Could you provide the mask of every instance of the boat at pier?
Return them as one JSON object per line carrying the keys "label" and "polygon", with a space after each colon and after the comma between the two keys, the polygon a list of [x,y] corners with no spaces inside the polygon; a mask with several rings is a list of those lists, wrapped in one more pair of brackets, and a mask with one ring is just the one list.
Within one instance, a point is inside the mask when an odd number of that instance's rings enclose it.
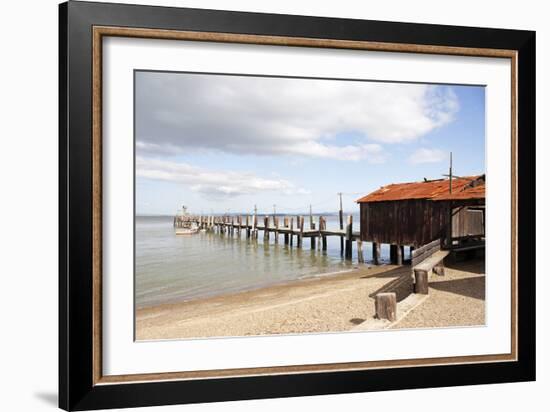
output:
{"label": "boat at pier", "polygon": [[178,211],[174,221],[175,234],[179,236],[186,236],[195,234],[199,232],[199,228],[197,224],[190,217],[187,211],[187,207],[183,206],[181,211]]}

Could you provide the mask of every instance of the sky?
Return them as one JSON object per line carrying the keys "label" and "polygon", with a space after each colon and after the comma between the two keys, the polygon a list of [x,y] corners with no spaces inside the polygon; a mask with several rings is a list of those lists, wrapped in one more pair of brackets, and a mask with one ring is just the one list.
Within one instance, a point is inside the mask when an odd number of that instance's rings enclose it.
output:
{"label": "sky", "polygon": [[357,199],[386,184],[441,178],[449,169],[449,153],[453,152],[453,174],[461,176],[485,173],[485,90],[483,86],[438,85],[323,79],[306,79],[252,76],[135,71],[135,89],[136,215],[172,215],[185,204],[192,213],[251,213],[256,205],[258,213],[307,213],[310,204],[314,213],[337,212],[338,194],[341,191],[345,212],[358,211]]}

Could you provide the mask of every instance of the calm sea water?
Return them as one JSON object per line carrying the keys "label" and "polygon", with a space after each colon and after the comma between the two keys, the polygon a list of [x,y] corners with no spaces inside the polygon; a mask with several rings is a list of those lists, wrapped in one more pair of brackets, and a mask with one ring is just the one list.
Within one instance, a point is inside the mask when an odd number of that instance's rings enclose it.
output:
{"label": "calm sea water", "polygon": [[[303,249],[285,247],[282,234],[278,244],[274,244],[273,233],[269,243],[264,243],[262,233],[257,240],[246,239],[244,230],[240,238],[209,232],[203,232],[190,236],[176,236],[172,225],[173,217],[163,217],[137,216],[136,220],[135,243],[136,268],[135,273],[135,290],[136,304],[138,308],[193,299],[262,287],[282,282],[326,274],[350,269],[358,264],[354,242],[354,260],[350,262],[344,261],[340,255],[340,243],[338,237],[328,237],[327,251],[310,250],[310,239],[304,239]],[[364,242],[363,251],[366,262],[372,261],[372,245]],[[327,217],[327,228],[338,228],[337,216]],[[389,258],[389,246],[382,245],[382,260],[386,262]],[[358,222],[358,216],[354,216],[354,221]]]}

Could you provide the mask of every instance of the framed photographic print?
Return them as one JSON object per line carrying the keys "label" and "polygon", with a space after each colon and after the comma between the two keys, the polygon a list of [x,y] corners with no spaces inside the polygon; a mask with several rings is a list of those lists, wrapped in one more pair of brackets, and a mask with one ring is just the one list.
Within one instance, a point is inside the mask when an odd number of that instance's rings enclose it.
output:
{"label": "framed photographic print", "polygon": [[78,410],[535,380],[535,32],[523,31],[69,1],[60,6],[60,408]]}

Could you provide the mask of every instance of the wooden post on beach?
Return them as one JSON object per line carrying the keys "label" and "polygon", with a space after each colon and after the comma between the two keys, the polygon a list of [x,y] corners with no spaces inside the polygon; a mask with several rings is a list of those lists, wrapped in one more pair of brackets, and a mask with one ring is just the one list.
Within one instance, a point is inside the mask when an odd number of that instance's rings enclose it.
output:
{"label": "wooden post on beach", "polygon": [[353,220],[352,215],[348,215],[346,229],[345,235],[346,239],[345,244],[345,257],[348,261],[352,259],[352,248],[353,226]]}
{"label": "wooden post on beach", "polygon": [[[283,220],[283,224],[286,231],[288,228],[288,218],[286,215]],[[289,243],[289,235],[290,234],[286,233],[284,235],[284,241],[285,245],[288,245]]]}
{"label": "wooden post on beach", "polygon": [[275,216],[273,216],[273,220],[275,231],[274,230],[275,238],[275,243],[278,243],[278,239],[279,235],[278,231],[279,225],[279,218]]}
{"label": "wooden post on beach", "polygon": [[246,215],[246,222],[245,220],[246,226],[246,238],[250,238],[250,228],[249,215]]}
{"label": "wooden post on beach", "polygon": [[299,230],[297,242],[297,247],[300,248],[302,247],[303,237],[304,221],[304,217],[298,216],[298,232]]}
{"label": "wooden post on beach", "polygon": [[419,294],[423,294],[427,295],[429,290],[428,277],[428,271],[421,269],[414,269],[415,283],[415,293]]}
{"label": "wooden post on beach", "polygon": [[358,263],[364,263],[364,259],[362,245],[362,241],[360,237],[357,240],[357,247],[358,259]]}
{"label": "wooden post on beach", "polygon": [[379,265],[380,263],[380,257],[381,253],[380,248],[380,243],[376,242],[374,242],[372,243],[373,253],[373,262],[375,265]]}
{"label": "wooden post on beach", "polygon": [[379,319],[386,319],[392,322],[396,320],[396,292],[390,292],[388,293],[377,293],[375,300],[375,305],[376,317]]}

